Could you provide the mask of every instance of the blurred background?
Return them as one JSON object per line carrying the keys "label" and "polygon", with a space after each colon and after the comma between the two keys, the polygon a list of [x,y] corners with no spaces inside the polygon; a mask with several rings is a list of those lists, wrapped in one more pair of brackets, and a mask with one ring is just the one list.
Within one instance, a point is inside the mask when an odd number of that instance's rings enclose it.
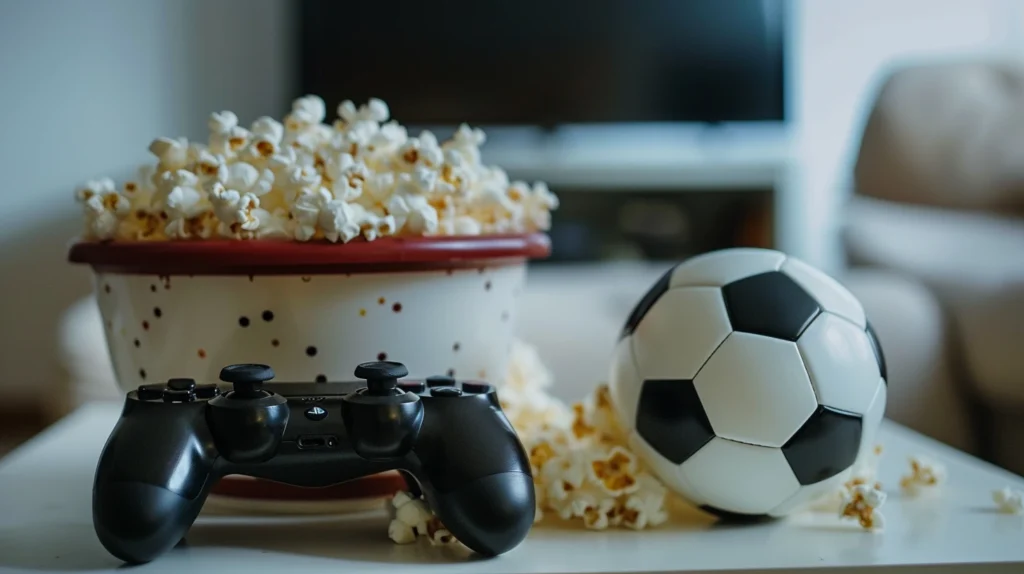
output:
{"label": "blurred background", "polygon": [[554,217],[552,260],[534,264],[519,329],[556,375],[556,395],[575,399],[603,377],[613,339],[634,302],[664,269],[689,255],[722,247],[753,246],[781,249],[835,275],[862,299],[890,360],[890,418],[1021,473],[1024,460],[1015,447],[1024,436],[1024,108],[1024,2],[1017,0],[667,0],[363,2],[253,0],[0,0],[0,171],[13,177],[0,188],[0,452],[89,399],[121,395],[111,382],[87,268],[66,264],[66,248],[79,230],[80,214],[72,196],[76,184],[103,175],[121,181],[150,159],[145,148],[155,136],[204,138],[210,111],[233,110],[244,124],[263,114],[281,118],[294,98],[311,92],[325,98],[330,114],[342,99],[383,98],[399,122],[446,136],[463,120],[486,129],[484,157],[516,178],[547,181],[563,202]]}

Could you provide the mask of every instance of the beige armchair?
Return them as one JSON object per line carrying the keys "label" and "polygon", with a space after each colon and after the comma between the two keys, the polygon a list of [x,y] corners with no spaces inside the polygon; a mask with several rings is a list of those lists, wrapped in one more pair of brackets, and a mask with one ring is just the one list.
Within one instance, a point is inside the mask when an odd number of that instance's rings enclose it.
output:
{"label": "beige armchair", "polygon": [[[919,286],[922,301],[930,298],[934,324],[891,324],[880,336],[888,352],[901,353],[917,348],[916,369],[945,371],[950,379],[918,398],[932,420],[921,424],[940,434],[951,416],[970,423],[958,445],[1019,473],[1024,473],[1024,454],[1016,447],[1024,436],[1024,421],[1016,413],[1024,411],[1024,64],[955,62],[902,67],[891,73],[880,91],[864,130],[854,174],[855,193],[845,214],[844,242],[851,267],[880,270]],[[884,289],[864,301],[870,315],[885,323],[907,303]]]}

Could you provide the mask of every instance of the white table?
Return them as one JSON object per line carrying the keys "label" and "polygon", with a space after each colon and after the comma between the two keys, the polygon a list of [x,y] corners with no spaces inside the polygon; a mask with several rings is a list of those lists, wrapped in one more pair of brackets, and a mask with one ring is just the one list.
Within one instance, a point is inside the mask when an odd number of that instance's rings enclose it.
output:
{"label": "white table", "polygon": [[[339,574],[368,572],[481,573],[684,572],[707,571],[765,572],[773,570],[820,572],[843,566],[852,571],[945,572],[1024,572],[1024,517],[996,513],[989,492],[1006,485],[1024,490],[1024,480],[888,422],[879,439],[886,449],[879,476],[889,491],[889,500],[883,509],[887,523],[884,533],[868,533],[823,515],[805,515],[769,524],[715,527],[704,515],[681,509],[669,524],[645,533],[622,530],[600,532],[538,526],[521,546],[496,560],[474,560],[455,549],[432,547],[424,541],[410,546],[396,546],[386,538],[386,517],[382,511],[346,516],[267,517],[201,516],[189,534],[187,545],[131,572],[189,573],[266,572],[293,574],[316,572]],[[84,407],[0,461],[0,572],[92,571],[113,572],[121,564],[102,549],[92,530],[90,492],[96,459],[118,415],[120,404],[94,404]],[[950,477],[941,495],[906,498],[895,487],[907,467],[906,456],[924,454],[945,463]]]}

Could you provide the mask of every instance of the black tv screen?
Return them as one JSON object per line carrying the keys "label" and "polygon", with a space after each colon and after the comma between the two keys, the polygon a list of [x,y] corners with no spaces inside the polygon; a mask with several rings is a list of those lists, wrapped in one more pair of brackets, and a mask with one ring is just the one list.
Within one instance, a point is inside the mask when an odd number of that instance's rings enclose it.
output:
{"label": "black tv screen", "polygon": [[348,1],[306,0],[300,3],[302,91],[323,96],[331,108],[346,98],[360,103],[373,96],[386,100],[398,121],[411,124],[541,125],[624,122],[709,122],[784,121],[783,38],[786,0],[532,0]]}

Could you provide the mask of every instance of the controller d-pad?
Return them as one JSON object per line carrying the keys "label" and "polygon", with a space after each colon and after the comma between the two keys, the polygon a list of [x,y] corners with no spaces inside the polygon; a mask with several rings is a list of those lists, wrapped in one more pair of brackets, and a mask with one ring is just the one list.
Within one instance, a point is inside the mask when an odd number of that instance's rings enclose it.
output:
{"label": "controller d-pad", "polygon": [[426,385],[432,388],[437,387],[445,387],[454,386],[456,382],[454,377],[441,375],[437,375],[435,376],[431,376],[426,378]]}
{"label": "controller d-pad", "polygon": [[426,389],[426,384],[421,381],[404,381],[399,383],[398,388],[405,392],[414,394],[418,394],[422,392]]}
{"label": "controller d-pad", "polygon": [[164,402],[193,402],[196,398],[195,392],[191,390],[176,390],[168,388],[163,391],[162,396]]}
{"label": "controller d-pad", "polygon": [[143,401],[156,400],[162,399],[163,392],[165,389],[165,384],[148,384],[146,385],[142,385],[138,387],[137,392],[138,399]]}
{"label": "controller d-pad", "polygon": [[462,389],[465,393],[478,394],[484,394],[490,392],[492,388],[490,384],[472,381],[462,382]]}
{"label": "controller d-pad", "polygon": [[462,395],[462,391],[461,390],[451,386],[440,386],[431,389],[431,395],[435,397],[458,397]]}

